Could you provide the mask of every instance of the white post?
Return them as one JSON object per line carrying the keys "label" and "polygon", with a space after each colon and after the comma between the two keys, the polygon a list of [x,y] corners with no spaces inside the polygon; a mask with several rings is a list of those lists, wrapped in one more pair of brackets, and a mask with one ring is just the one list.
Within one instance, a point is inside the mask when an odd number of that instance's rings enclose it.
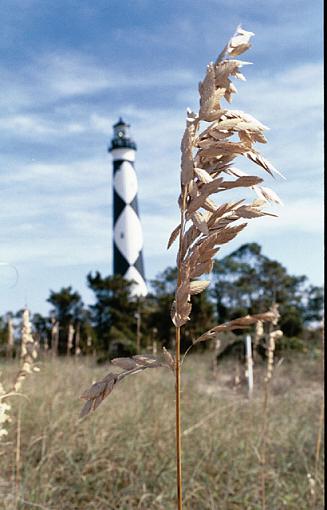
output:
{"label": "white post", "polygon": [[246,348],[247,372],[248,384],[248,393],[250,399],[252,397],[253,389],[253,364],[252,355],[251,336],[247,334],[245,338]]}

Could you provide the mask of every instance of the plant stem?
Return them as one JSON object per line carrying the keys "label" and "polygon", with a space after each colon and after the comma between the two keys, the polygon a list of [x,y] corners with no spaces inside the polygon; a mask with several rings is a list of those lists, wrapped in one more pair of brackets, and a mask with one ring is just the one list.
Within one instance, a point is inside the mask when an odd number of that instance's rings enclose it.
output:
{"label": "plant stem", "polygon": [[177,480],[177,494],[178,510],[182,510],[182,474],[181,451],[181,425],[180,402],[180,381],[181,377],[180,362],[180,327],[176,327],[176,356],[175,361],[176,367],[175,371],[176,379],[175,389],[176,391],[176,458]]}
{"label": "plant stem", "polygon": [[[319,465],[320,452],[321,446],[321,440],[323,431],[324,419],[324,396],[322,396],[320,407],[319,423],[316,443],[315,456],[315,480],[317,481]],[[322,385],[322,390],[324,387],[324,326],[322,327],[321,344],[321,363]]]}
{"label": "plant stem", "polygon": [[270,387],[272,372],[271,374],[272,366],[268,365],[273,362],[273,357],[271,360],[270,355],[272,349],[272,357],[274,353],[274,345],[272,348],[271,343],[272,325],[270,322],[269,326],[268,337],[268,358],[267,373],[264,382],[264,390],[263,413],[263,417],[261,453],[261,506],[262,510],[266,510],[266,478],[267,456],[267,445],[269,430],[268,431],[269,421],[269,405]]}
{"label": "plant stem", "polygon": [[19,499],[20,483],[20,464],[21,458],[20,460],[21,454],[21,403],[20,401],[18,407],[17,422],[16,441],[15,464],[15,507],[17,510],[18,506]]}
{"label": "plant stem", "polygon": [[264,391],[263,414],[262,440],[261,451],[261,509],[266,510],[266,466],[267,458],[266,460],[267,436],[268,414],[269,382],[268,380],[265,384]]}
{"label": "plant stem", "polygon": [[[180,388],[181,376],[180,343],[181,331],[181,327],[176,327],[175,356],[175,381],[176,403],[176,466],[177,474],[176,478],[177,486],[177,509],[182,510],[182,474],[181,451],[181,412],[180,408],[181,394]],[[187,193],[187,187],[183,186],[181,188],[181,225],[179,237],[178,266],[178,272],[177,287],[181,286],[182,275],[181,271],[182,265],[182,243],[185,225],[185,217]]]}

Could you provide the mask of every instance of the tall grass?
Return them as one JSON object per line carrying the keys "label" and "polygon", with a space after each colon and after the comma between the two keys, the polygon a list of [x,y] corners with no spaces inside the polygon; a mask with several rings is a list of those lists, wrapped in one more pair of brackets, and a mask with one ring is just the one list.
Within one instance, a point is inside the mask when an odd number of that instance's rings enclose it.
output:
{"label": "tall grass", "polygon": [[[246,31],[239,26],[233,36],[215,61],[208,64],[205,77],[199,85],[200,105],[197,113],[188,109],[185,129],[181,144],[180,188],[178,201],[180,217],[180,223],[173,231],[168,242],[168,248],[178,239],[177,269],[178,273],[176,294],[171,309],[171,317],[176,329],[175,356],[164,350],[164,361],[149,355],[138,355],[131,358],[116,358],[111,362],[124,370],[119,373],[110,372],[84,392],[81,397],[86,400],[81,412],[81,418],[96,410],[118,383],[129,376],[150,369],[164,367],[172,369],[175,376],[175,405],[177,508],[182,510],[183,500],[182,488],[181,399],[181,329],[189,321],[192,308],[192,296],[200,293],[208,287],[211,281],[198,279],[203,275],[211,272],[215,256],[221,247],[236,237],[248,224],[239,220],[276,215],[261,208],[269,202],[281,203],[276,193],[268,188],[261,186],[263,179],[256,175],[248,175],[232,165],[238,156],[243,156],[271,175],[280,174],[254,147],[255,143],[267,143],[264,133],[266,127],[252,116],[241,111],[227,108],[221,101],[231,103],[233,94],[237,91],[230,78],[245,79],[240,69],[248,62],[235,59],[251,47],[250,39],[255,34]],[[192,342],[196,343],[216,338],[219,332],[247,327],[259,321],[277,322],[278,316],[277,309],[272,307],[270,311],[252,316],[248,315],[214,327]],[[224,192],[240,188],[256,193],[260,197],[247,204],[244,199],[218,203],[211,199],[221,197]]]}
{"label": "tall grass", "polygon": [[[44,362],[37,377],[26,379],[24,388],[27,398],[21,399],[21,458],[19,510],[41,508],[49,510],[175,510],[175,473],[173,428],[175,422],[173,382],[168,371],[145,372],[129,381],[123,381],[107,402],[97,410],[97,419],[88,419],[78,426],[79,403],[76,398],[86,378],[97,379],[104,370],[86,360],[57,360]],[[265,374],[265,367],[255,369],[256,384],[252,401],[245,398],[243,392],[235,392],[229,384],[234,365],[234,361],[220,362],[219,384],[213,379],[209,355],[192,355],[185,361],[182,385],[183,439],[185,490],[184,507],[188,510],[260,510],[260,477],[258,424],[262,419],[262,395],[260,390]],[[270,406],[273,410],[269,419],[270,433],[268,442],[269,460],[266,482],[266,503],[269,510],[307,510],[310,500],[307,473],[315,473],[315,445],[322,391],[317,371],[317,361],[308,357],[293,360],[285,361],[277,370],[271,384]],[[12,474],[15,462],[15,429],[13,426],[0,446],[0,510],[14,509],[15,491]],[[322,509],[323,458],[319,459],[316,483],[316,509]],[[18,366],[13,362],[1,367],[5,384],[11,381]],[[18,401],[13,399],[12,405],[17,407]]]}

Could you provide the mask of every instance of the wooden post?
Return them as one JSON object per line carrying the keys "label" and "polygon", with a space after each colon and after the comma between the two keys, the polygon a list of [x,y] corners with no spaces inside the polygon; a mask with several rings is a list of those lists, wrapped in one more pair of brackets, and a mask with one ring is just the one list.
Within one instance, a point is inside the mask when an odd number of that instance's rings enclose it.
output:
{"label": "wooden post", "polygon": [[250,335],[246,335],[245,339],[246,347],[246,356],[247,368],[248,388],[248,394],[249,398],[251,398],[253,393],[253,367],[252,352],[251,337]]}
{"label": "wooden post", "polygon": [[13,322],[11,317],[9,317],[8,320],[8,329],[7,348],[7,357],[11,357],[10,358],[13,356],[14,346],[14,341],[13,326]]}
{"label": "wooden post", "polygon": [[53,357],[58,355],[59,334],[59,324],[54,317],[52,317],[51,322],[52,322],[51,337],[51,352]]}
{"label": "wooden post", "polygon": [[68,328],[67,345],[67,355],[69,355],[70,354],[73,347],[73,339],[75,331],[75,330],[71,322],[70,321]]}
{"label": "wooden post", "polygon": [[213,374],[215,379],[217,379],[218,375],[218,355],[221,344],[221,340],[217,337],[215,341],[214,347],[213,362]]}
{"label": "wooden post", "polygon": [[75,340],[75,356],[79,356],[81,354],[80,343],[80,323],[78,322],[76,327]]}
{"label": "wooden post", "polygon": [[137,353],[140,353],[141,347],[141,329],[140,331],[141,325],[141,316],[140,311],[139,311],[135,313],[135,317],[137,322],[136,327],[136,347]]}
{"label": "wooden post", "polygon": [[157,343],[156,338],[158,330],[155,326],[153,329],[152,327],[152,354],[157,354]]}

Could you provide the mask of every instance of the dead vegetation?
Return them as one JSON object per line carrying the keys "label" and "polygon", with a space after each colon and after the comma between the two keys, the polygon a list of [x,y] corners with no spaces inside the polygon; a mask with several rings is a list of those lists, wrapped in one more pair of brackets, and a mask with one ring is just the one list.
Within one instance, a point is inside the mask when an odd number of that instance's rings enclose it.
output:
{"label": "dead vegetation", "polygon": [[[27,398],[21,399],[21,481],[19,510],[42,508],[48,510],[175,510],[174,413],[174,398],[169,370],[146,370],[129,381],[121,381],[106,404],[97,408],[97,419],[88,419],[78,426],[79,402],[76,398],[85,379],[100,379],[103,369],[84,359],[42,361],[42,369],[36,377],[27,378],[24,388]],[[245,386],[232,387],[237,361],[231,358],[222,360],[219,366],[218,380],[213,378],[210,353],[203,355],[191,355],[185,360],[182,393],[185,509],[190,510],[252,510],[260,508],[260,465],[258,457],[262,422],[262,391],[266,368],[264,364],[255,366],[253,399],[248,401]],[[293,353],[275,368],[271,384],[269,427],[270,431],[267,446],[269,457],[266,481],[267,509],[307,510],[310,506],[310,490],[307,473],[315,474],[315,453],[322,393],[320,362],[309,354],[300,356]],[[12,510],[15,494],[12,476],[15,460],[15,427],[9,427],[9,435],[3,438],[0,448],[0,510]],[[322,444],[315,485],[316,499],[314,509],[323,510],[323,448]],[[5,362],[1,367],[4,384],[11,382],[17,370],[17,364]],[[16,408],[19,402],[15,399],[12,404]]]}
{"label": "dead vegetation", "polygon": [[[239,156],[244,156],[272,176],[276,174],[281,175],[254,147],[254,143],[267,143],[264,133],[266,127],[249,114],[224,107],[221,100],[231,103],[233,94],[238,92],[230,78],[245,79],[240,69],[248,63],[235,59],[251,47],[250,39],[254,34],[243,29],[239,26],[233,36],[215,61],[208,64],[205,77],[199,85],[200,105],[198,114],[188,109],[186,127],[181,144],[180,194],[178,200],[180,215],[180,223],[173,231],[168,242],[168,249],[178,238],[179,244],[177,258],[178,279],[175,297],[171,310],[171,317],[176,329],[175,358],[166,351],[165,356],[170,356],[175,377],[177,509],[182,510],[181,421],[181,359],[180,354],[181,328],[189,321],[192,308],[191,297],[204,291],[211,281],[198,279],[203,275],[211,272],[215,256],[223,245],[235,238],[248,224],[238,220],[276,214],[262,210],[263,206],[270,202],[282,203],[274,191],[260,186],[264,180],[256,175],[248,175],[234,166],[234,160]],[[145,369],[164,366],[157,359],[148,356],[139,361],[134,358],[120,359],[118,365],[126,370],[118,375],[110,373],[81,394],[86,401],[81,413],[82,418],[95,409],[109,395],[117,382],[130,374],[139,372]],[[272,306],[271,310],[257,315],[242,317],[212,328],[193,341],[193,344],[218,337],[219,332],[245,328],[259,321],[278,323],[278,310]],[[217,203],[211,197],[236,188],[243,188],[255,191],[259,197],[247,204],[244,199]]]}

